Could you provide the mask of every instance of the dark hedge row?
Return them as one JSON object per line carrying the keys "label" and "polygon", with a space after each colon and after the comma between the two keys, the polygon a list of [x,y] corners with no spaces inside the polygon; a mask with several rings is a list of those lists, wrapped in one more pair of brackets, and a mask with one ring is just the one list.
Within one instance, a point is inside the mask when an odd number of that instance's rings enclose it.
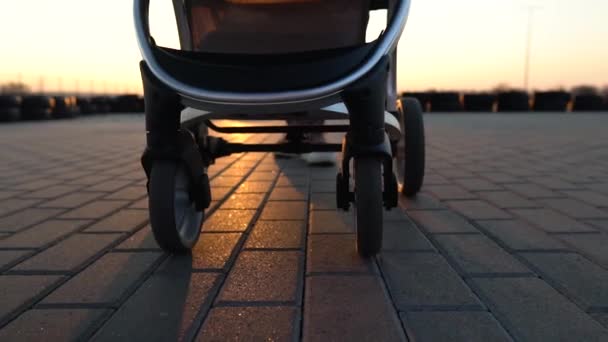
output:
{"label": "dark hedge row", "polygon": [[94,97],[54,96],[32,95],[24,96],[0,95],[0,121],[37,120],[45,120],[57,118],[71,118],[81,115],[115,113],[123,113],[144,112],[144,107],[143,97],[135,95],[127,95],[111,97],[102,96]]}
{"label": "dark hedge row", "polygon": [[436,112],[455,112],[459,111],[474,112],[522,112],[533,111],[564,112],[571,110],[575,112],[584,111],[608,111],[608,98],[604,98],[598,95],[573,95],[564,91],[556,91],[536,92],[531,95],[524,91],[506,91],[495,93],[466,93],[462,94],[455,92],[406,92],[401,95],[405,97],[414,97],[420,101],[425,111]]}

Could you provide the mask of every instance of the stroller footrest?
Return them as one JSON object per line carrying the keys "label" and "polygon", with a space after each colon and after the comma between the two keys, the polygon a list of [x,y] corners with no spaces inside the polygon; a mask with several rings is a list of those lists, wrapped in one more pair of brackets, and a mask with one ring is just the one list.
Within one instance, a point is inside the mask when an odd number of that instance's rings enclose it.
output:
{"label": "stroller footrest", "polygon": [[245,133],[279,133],[302,132],[347,132],[349,129],[349,125],[296,125],[274,126],[253,126],[231,127],[224,127],[215,125],[211,120],[207,120],[204,125],[217,132],[231,134],[236,133],[240,134]]}

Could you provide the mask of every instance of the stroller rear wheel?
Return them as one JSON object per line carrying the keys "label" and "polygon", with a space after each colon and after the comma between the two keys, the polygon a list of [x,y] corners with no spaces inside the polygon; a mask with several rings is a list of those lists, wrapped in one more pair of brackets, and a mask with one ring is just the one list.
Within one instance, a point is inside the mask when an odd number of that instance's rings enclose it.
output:
{"label": "stroller rear wheel", "polygon": [[364,257],[370,257],[378,253],[382,245],[383,217],[382,165],[381,159],[373,156],[363,156],[354,158],[355,188],[355,224],[357,235],[357,249],[359,254]]}
{"label": "stroller rear wheel", "polygon": [[198,240],[204,215],[203,211],[198,211],[189,191],[191,182],[185,167],[181,162],[160,160],[153,164],[149,181],[149,209],[150,223],[154,237],[161,248],[166,252],[180,254],[189,252]]}
{"label": "stroller rear wheel", "polygon": [[404,136],[397,148],[398,150],[396,163],[398,175],[402,181],[402,194],[408,197],[412,197],[416,195],[422,187],[425,169],[425,141],[423,117],[422,107],[420,103],[416,98],[405,98],[401,100],[401,105],[399,109],[400,122],[404,132]]}

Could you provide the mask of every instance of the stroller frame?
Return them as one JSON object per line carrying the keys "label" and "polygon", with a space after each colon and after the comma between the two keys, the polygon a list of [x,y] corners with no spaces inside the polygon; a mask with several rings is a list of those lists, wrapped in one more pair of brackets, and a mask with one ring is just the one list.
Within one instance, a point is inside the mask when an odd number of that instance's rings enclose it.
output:
{"label": "stroller frame", "polygon": [[[389,209],[397,207],[399,190],[396,172],[402,176],[402,193],[409,196],[415,195],[420,189],[424,172],[424,136],[420,104],[415,100],[405,98],[405,105],[396,100],[396,46],[408,14],[410,0],[397,1],[389,6],[389,26],[377,41],[376,48],[358,68],[344,77],[327,84],[307,89],[272,92],[245,93],[225,92],[197,88],[182,82],[165,71],[157,61],[153,50],[155,46],[149,32],[147,17],[149,0],[134,0],[136,32],[144,61],[140,63],[144,92],[146,115],[147,147],[142,156],[142,164],[148,178],[150,221],[155,238],[164,250],[177,253],[189,251],[198,239],[205,208],[209,207],[211,200],[210,184],[205,170],[218,158],[239,152],[273,152],[304,153],[316,151],[342,151],[342,160],[336,179],[336,203],[338,208],[348,210],[351,203],[355,203],[355,223],[357,227],[357,249],[362,256],[373,256],[380,250],[382,242],[382,207]],[[249,144],[233,143],[207,134],[208,129],[228,133],[346,132],[342,144],[315,144],[303,142],[294,142],[278,144]],[[211,119],[243,119],[243,114],[247,113],[246,119],[281,119],[280,113],[307,112],[342,102],[348,111],[337,112],[320,109],[325,119],[349,119],[349,125],[322,125],[223,127],[215,125]],[[181,122],[180,115],[185,107],[194,114],[194,118]],[[181,43],[187,47],[186,39],[180,34]],[[351,175],[351,160],[354,160],[354,175]],[[177,17],[181,10],[175,1]],[[356,183],[352,192],[351,179]],[[413,134],[403,134],[409,129]],[[366,209],[357,211],[357,207]]]}

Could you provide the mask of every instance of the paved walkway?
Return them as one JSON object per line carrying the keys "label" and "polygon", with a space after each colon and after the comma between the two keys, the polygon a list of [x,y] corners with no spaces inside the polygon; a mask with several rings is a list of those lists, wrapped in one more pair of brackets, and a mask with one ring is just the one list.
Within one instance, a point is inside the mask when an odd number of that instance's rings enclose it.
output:
{"label": "paved walkway", "polygon": [[[428,143],[427,176],[423,193],[415,201],[401,200],[401,208],[386,213],[384,250],[374,261],[364,261],[355,254],[352,214],[334,211],[334,169],[308,168],[299,160],[275,160],[272,154],[244,154],[221,159],[211,170],[214,201],[200,239],[191,257],[171,257],[160,252],[152,238],[147,221],[145,179],[137,160],[144,145],[143,116],[97,117],[66,121],[0,125],[0,341],[90,339],[98,341],[242,340],[373,341],[608,341],[608,115],[561,115],[529,114],[497,115],[435,114],[426,116]],[[262,141],[271,137],[236,136],[237,140]]]}

